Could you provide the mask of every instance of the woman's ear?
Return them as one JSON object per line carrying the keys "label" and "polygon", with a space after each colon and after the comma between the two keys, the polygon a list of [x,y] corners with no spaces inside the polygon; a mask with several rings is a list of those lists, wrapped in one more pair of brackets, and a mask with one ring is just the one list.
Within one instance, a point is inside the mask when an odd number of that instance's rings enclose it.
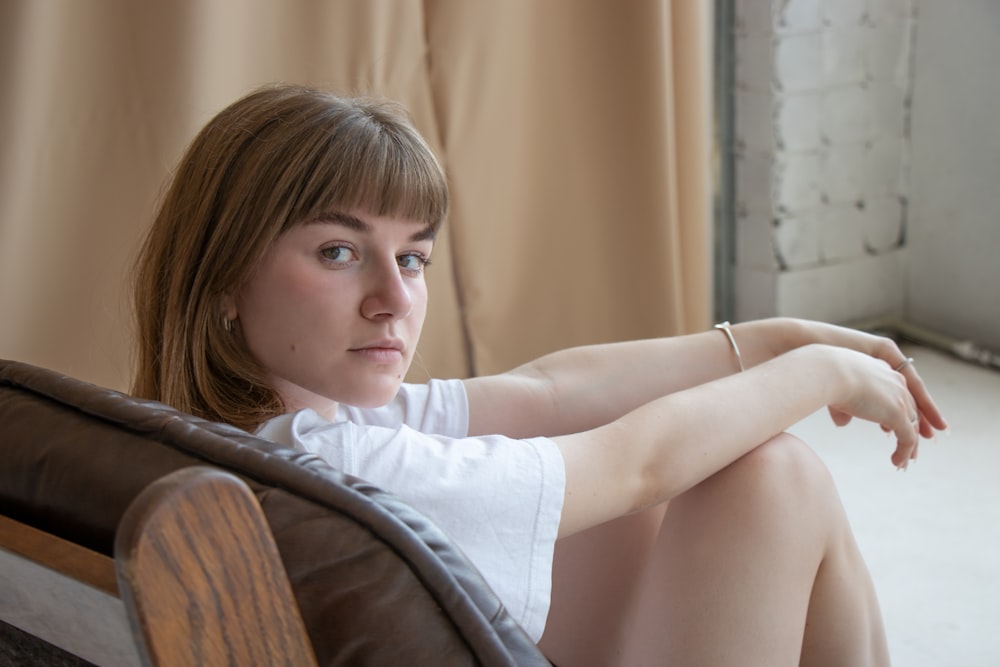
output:
{"label": "woman's ear", "polygon": [[222,297],[221,303],[222,305],[222,314],[225,320],[231,321],[237,319],[238,315],[238,309],[236,303],[236,299],[231,295],[227,294]]}

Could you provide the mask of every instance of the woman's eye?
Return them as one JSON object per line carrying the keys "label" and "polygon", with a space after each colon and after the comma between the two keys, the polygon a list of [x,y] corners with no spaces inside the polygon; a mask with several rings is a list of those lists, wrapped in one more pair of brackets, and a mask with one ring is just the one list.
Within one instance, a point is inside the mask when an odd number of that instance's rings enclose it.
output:
{"label": "woman's eye", "polygon": [[424,268],[430,264],[430,260],[420,254],[412,253],[400,255],[397,261],[400,267],[405,270],[416,273],[421,272]]}
{"label": "woman's eye", "polygon": [[351,262],[355,257],[353,250],[346,246],[332,246],[322,249],[320,252],[323,258],[333,263],[341,264]]}

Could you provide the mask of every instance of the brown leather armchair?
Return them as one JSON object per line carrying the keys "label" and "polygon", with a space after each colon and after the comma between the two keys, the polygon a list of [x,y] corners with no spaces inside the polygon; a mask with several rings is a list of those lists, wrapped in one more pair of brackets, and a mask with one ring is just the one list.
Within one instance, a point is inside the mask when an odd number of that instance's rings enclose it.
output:
{"label": "brown leather armchair", "polygon": [[[476,570],[437,527],[393,495],[335,470],[310,453],[284,448],[227,425],[207,422],[154,402],[144,401],[24,363],[0,360],[0,520],[64,541],[68,548],[113,559],[120,520],[142,491],[177,470],[204,465],[235,475],[253,491],[271,533],[319,665],[549,665],[534,644],[508,614]],[[0,590],[0,655],[23,664],[73,664],[75,658],[68,654],[56,661],[60,650],[38,639],[39,616],[47,612],[27,609],[31,602]],[[13,588],[18,574],[0,558],[0,587]],[[78,620],[99,625],[103,622],[80,611]]]}

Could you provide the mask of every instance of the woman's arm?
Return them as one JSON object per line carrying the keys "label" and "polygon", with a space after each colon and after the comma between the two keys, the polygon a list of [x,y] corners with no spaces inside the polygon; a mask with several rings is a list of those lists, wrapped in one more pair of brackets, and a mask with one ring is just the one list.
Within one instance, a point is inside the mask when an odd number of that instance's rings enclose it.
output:
{"label": "woman's arm", "polygon": [[565,535],[667,500],[701,482],[799,420],[827,405],[840,414],[871,420],[896,434],[897,445],[891,460],[898,466],[904,466],[917,446],[916,404],[904,378],[882,361],[856,351],[825,345],[810,345],[790,351],[745,372],[658,398],[600,427],[576,434],[554,437],[566,464],[566,493],[560,535]]}
{"label": "woman's arm", "polygon": [[[575,433],[604,425],[655,399],[732,374],[739,369],[727,337],[721,331],[711,330],[694,335],[572,348],[547,355],[504,374],[467,380],[466,385],[470,403],[470,430],[471,434],[500,433],[513,437]],[[805,345],[819,343],[855,350],[881,360],[894,368],[905,358],[891,339],[828,324],[788,318],[775,318],[733,325],[730,329],[740,348],[743,364],[748,369]],[[915,371],[909,369],[906,375],[923,416],[922,431],[927,437],[944,422]],[[840,424],[846,417],[835,413],[835,418]]]}
{"label": "woman's arm", "polygon": [[[516,437],[573,433],[605,424],[656,398],[728,375],[738,370],[736,359],[723,332],[712,330],[692,335],[576,347],[554,352],[502,374],[466,380],[471,412],[471,430],[473,434],[498,433]],[[778,319],[733,326],[732,331],[739,341],[744,362],[748,367],[769,359],[788,348],[781,342],[786,328]]]}

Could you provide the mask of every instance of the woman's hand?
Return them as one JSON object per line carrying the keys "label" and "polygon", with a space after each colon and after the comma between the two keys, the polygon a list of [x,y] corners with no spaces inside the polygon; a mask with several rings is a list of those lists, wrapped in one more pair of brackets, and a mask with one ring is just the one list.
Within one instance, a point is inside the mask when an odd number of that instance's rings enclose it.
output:
{"label": "woman's hand", "polygon": [[[916,458],[920,437],[932,438],[935,429],[944,430],[947,424],[914,367],[891,340],[872,336],[872,346],[865,350],[851,349],[845,346],[837,349],[837,365],[846,381],[848,389],[845,399],[831,404],[828,408],[834,423],[842,427],[856,417],[879,424],[884,431],[895,433],[898,445],[892,456],[893,465],[905,469],[909,461]],[[894,365],[886,359],[893,359],[897,354],[900,360]]]}
{"label": "woman's hand", "polygon": [[[895,341],[890,338],[827,323],[787,318],[776,319],[787,334],[781,337],[794,347],[816,343],[853,350],[882,361],[905,380],[907,389],[915,402],[918,420],[917,434],[925,438],[933,438],[935,430],[946,430],[948,425],[929,392],[914,364],[900,350]],[[851,416],[837,411],[831,407],[830,415],[839,427],[851,421]],[[916,459],[916,447],[911,456]],[[892,430],[883,425],[883,430]]]}
{"label": "woman's hand", "polygon": [[840,424],[856,417],[878,424],[895,435],[897,444],[891,461],[903,468],[915,453],[920,434],[919,410],[909,380],[883,360],[849,348],[820,344],[798,346],[752,368],[656,398],[613,421],[590,430],[553,437],[564,458],[567,483],[563,521],[570,532],[668,500],[689,489],[819,409],[826,407]]}

